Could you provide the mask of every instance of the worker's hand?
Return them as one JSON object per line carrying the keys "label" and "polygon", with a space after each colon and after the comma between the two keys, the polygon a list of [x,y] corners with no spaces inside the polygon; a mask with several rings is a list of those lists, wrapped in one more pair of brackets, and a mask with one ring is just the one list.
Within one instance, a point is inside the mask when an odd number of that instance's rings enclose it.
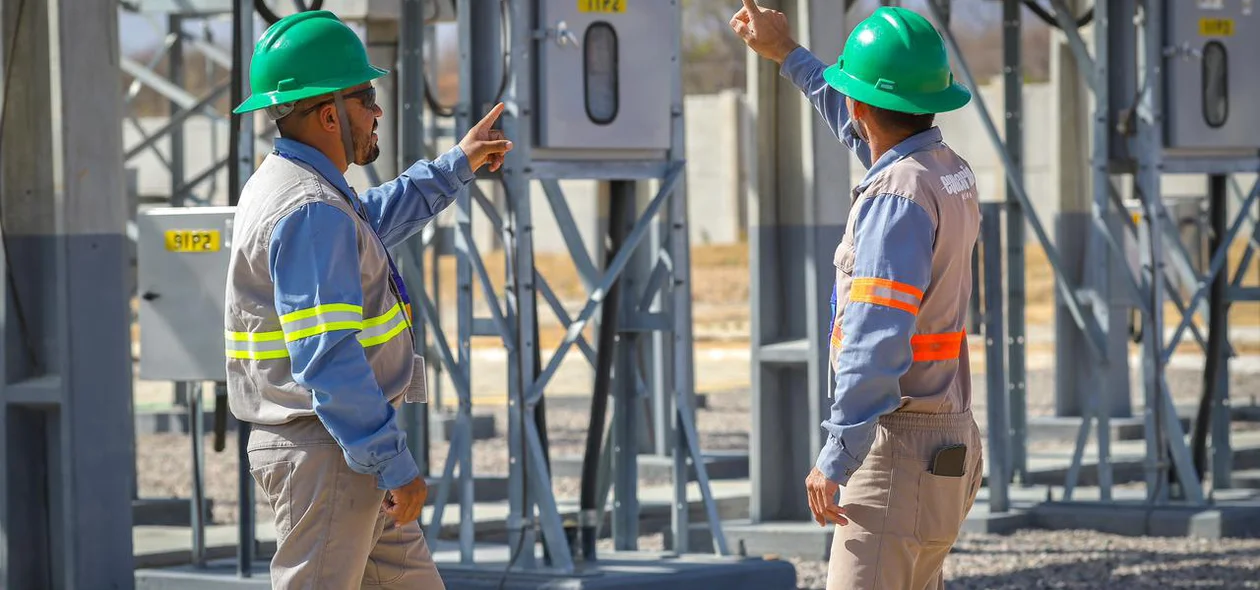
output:
{"label": "worker's hand", "polygon": [[805,481],[809,505],[816,521],[820,526],[824,526],[829,521],[841,526],[847,525],[849,520],[844,516],[845,510],[838,505],[836,499],[839,489],[839,485],[829,480],[815,467],[808,475]]}
{"label": "worker's hand", "polygon": [[748,47],[761,56],[781,64],[786,58],[799,44],[792,39],[786,14],[776,10],[763,9],[757,6],[753,0],[743,0],[743,6],[731,19],[730,26],[744,41]]}
{"label": "worker's hand", "polygon": [[503,132],[492,127],[504,109],[504,103],[498,103],[484,118],[474,125],[458,144],[468,159],[471,170],[475,172],[482,166],[488,163],[492,172],[497,170],[502,166],[504,159],[504,154],[512,149],[513,143],[507,139]]}
{"label": "worker's hand", "polygon": [[416,521],[420,516],[427,497],[427,483],[421,475],[400,488],[389,490],[386,494],[382,504],[383,511],[395,521],[393,526],[397,527]]}

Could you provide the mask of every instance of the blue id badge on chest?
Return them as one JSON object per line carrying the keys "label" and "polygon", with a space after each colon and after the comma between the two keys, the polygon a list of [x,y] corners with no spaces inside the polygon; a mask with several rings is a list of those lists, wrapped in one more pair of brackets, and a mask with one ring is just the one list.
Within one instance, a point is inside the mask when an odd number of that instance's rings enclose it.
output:
{"label": "blue id badge on chest", "polygon": [[427,374],[424,357],[419,355],[413,355],[413,373],[409,384],[404,395],[404,403],[428,403],[427,388]]}

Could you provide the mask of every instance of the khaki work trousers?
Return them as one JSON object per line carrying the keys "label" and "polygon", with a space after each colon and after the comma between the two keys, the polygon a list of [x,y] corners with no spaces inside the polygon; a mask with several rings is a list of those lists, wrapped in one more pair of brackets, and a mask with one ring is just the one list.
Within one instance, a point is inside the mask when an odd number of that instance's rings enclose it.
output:
{"label": "khaki work trousers", "polygon": [[383,588],[417,590],[445,590],[419,524],[414,521],[401,527],[385,529],[394,523],[381,509],[385,491],[377,489],[375,477],[354,472],[348,466],[338,445],[318,419],[311,417],[276,426],[254,425],[248,443],[250,470],[275,513],[277,550],[271,562],[271,587],[278,589],[350,590],[364,588]]}
{"label": "khaki work trousers", "polygon": [[[932,590],[944,588],[943,563],[957,537],[962,524],[974,502],[982,480],[982,452],[980,432],[970,412],[946,415],[897,412],[880,418],[870,453],[841,492],[840,501],[850,522],[844,526],[835,525],[828,570],[827,590]],[[945,477],[930,473],[931,461],[939,448],[955,444],[967,445],[964,477]]]}

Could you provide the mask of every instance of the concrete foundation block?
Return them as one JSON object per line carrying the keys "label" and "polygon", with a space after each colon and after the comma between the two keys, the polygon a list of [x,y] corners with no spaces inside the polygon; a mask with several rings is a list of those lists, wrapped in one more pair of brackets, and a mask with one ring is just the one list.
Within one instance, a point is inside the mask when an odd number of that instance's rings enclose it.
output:
{"label": "concrete foundation block", "polygon": [[[722,480],[745,479],[749,478],[749,459],[747,451],[709,451],[704,454],[706,473],[711,480]],[[673,473],[673,457],[652,455],[641,455],[638,459],[639,476],[645,478],[671,478]],[[552,471],[555,477],[581,477],[582,456],[560,456],[552,458]],[[688,470],[690,479],[696,479],[694,468]]]}
{"label": "concrete foundation block", "polygon": [[[453,436],[457,417],[452,413],[443,413],[441,414],[431,414],[430,420],[431,436],[447,442],[451,441]],[[497,434],[495,415],[490,414],[472,414],[472,433],[474,441],[493,439]]]}
{"label": "concrete foundation block", "polygon": [[1033,510],[1038,527],[1050,529],[1085,529],[1127,536],[1193,537],[1212,539],[1260,537],[1260,504],[1246,503],[1200,507],[1184,506],[1170,506],[1152,507],[1137,503],[1132,504],[1087,502],[1052,502],[1039,505]]}
{"label": "concrete foundation block", "polygon": [[1021,529],[1029,528],[1034,525],[1034,519],[1032,514],[1024,510],[1013,509],[1006,512],[996,513],[980,510],[975,510],[965,519],[961,530],[966,533],[1006,535]]}
{"label": "concrete foundation block", "polygon": [[[192,500],[188,498],[143,498],[132,501],[133,525],[138,526],[168,526],[191,527]],[[203,522],[210,522],[213,506],[213,499],[206,498],[203,502]]]}

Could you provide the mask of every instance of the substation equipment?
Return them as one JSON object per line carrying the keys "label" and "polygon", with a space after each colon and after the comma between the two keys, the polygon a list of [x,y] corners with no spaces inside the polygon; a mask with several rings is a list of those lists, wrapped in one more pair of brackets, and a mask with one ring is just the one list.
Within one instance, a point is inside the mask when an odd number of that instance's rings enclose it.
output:
{"label": "substation equipment", "polygon": [[[297,4],[300,9],[327,9],[365,31],[370,57],[393,71],[383,81],[382,159],[365,171],[373,183],[445,150],[498,101],[507,104],[500,125],[515,145],[497,174],[484,170],[451,207],[456,223],[441,227],[436,221],[394,252],[422,322],[416,323],[418,349],[451,382],[458,404],[445,462],[431,465],[429,407],[422,404],[402,406],[411,449],[429,480],[433,516],[422,523],[435,551],[446,530],[457,529],[459,563],[440,563],[447,582],[496,576],[598,578],[600,563],[636,553],[640,533],[639,460],[645,452],[670,463],[674,481],[667,537],[673,553],[688,554],[690,532],[702,533],[704,544],[697,552],[720,556],[697,564],[711,580],[732,588],[794,586],[795,574],[789,563],[735,558],[725,539],[695,425],[691,301],[680,46],[681,7],[678,0],[484,0],[330,0]],[[169,20],[163,52],[174,63],[190,48],[231,72],[230,80],[198,98],[184,90],[182,64],[167,78],[124,56],[122,69],[137,80],[125,98],[129,102],[143,84],[172,101],[170,122],[126,150],[125,160],[150,150],[173,172],[170,206],[140,210],[133,226],[139,272],[134,286],[141,329],[140,378],[173,381],[188,406],[194,458],[194,505],[202,505],[200,382],[216,382],[215,448],[222,450],[227,417],[221,352],[223,293],[234,203],[274,131],[249,117],[219,115],[207,106],[226,95],[233,104],[249,93],[245,67],[259,33],[256,9],[267,19],[293,10],[284,3],[247,0],[139,0],[123,8]],[[504,485],[502,477],[479,478],[472,469],[474,357],[470,341],[481,336],[497,339],[507,353],[508,455],[506,536],[510,559],[474,543],[475,505],[487,486]],[[574,519],[564,517],[554,494],[545,413],[547,387],[567,354],[584,357],[596,369],[590,426],[582,468],[582,504]],[[534,261],[535,186],[541,187],[586,293],[579,312],[571,316]],[[247,470],[248,425],[236,424],[239,458],[239,539],[235,578],[258,578],[253,483]],[[436,77],[423,51],[440,22],[456,23],[459,42],[459,101],[442,106],[430,82]],[[183,123],[202,114],[228,128],[228,154],[190,179],[183,167]],[[168,575],[159,568],[135,572],[139,587],[158,587],[176,580],[202,587],[222,579],[223,567],[209,567],[200,510],[193,510],[193,566]],[[599,180],[605,228],[598,244],[585,244],[559,180]],[[435,263],[452,256],[456,266],[455,334],[441,320]],[[504,287],[496,288],[484,260],[491,244],[479,243],[472,229],[475,216],[491,225],[505,257]],[[187,23],[232,15],[231,54],[185,30]],[[566,332],[558,347],[545,357],[540,337],[540,308],[554,312]],[[201,190],[226,167],[228,206],[212,206]],[[610,524],[615,552],[597,556],[594,541]],[[168,159],[156,145],[168,135],[173,140]],[[676,555],[673,563],[686,565],[688,555]],[[690,522],[698,509],[705,523]],[[583,335],[592,326],[598,342]]]}

